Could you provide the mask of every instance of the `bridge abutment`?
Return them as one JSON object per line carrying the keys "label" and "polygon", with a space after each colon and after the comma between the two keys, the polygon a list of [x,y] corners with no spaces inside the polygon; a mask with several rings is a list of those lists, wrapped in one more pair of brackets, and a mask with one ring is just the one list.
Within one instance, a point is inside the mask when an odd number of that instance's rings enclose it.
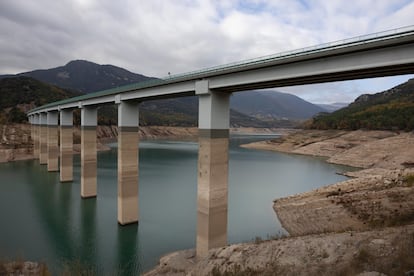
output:
{"label": "bridge abutment", "polygon": [[138,222],[139,218],[138,189],[138,166],[139,158],[138,154],[139,148],[139,111],[137,102],[120,101],[118,104],[118,184],[118,222],[122,225],[134,223]]}
{"label": "bridge abutment", "polygon": [[227,226],[228,204],[228,155],[229,133],[229,100],[230,94],[210,91],[208,87],[208,81],[200,81],[196,83],[196,94],[199,95],[199,138],[198,171],[197,206],[197,230],[196,251],[197,257],[207,257],[209,249],[227,245]]}
{"label": "bridge abutment", "polygon": [[42,164],[47,164],[47,113],[42,113],[44,112],[40,113],[40,117],[39,121],[40,125],[40,134],[39,136],[40,140],[39,145],[39,163]]}
{"label": "bridge abutment", "polygon": [[97,107],[82,106],[81,109],[81,197],[83,198],[96,197],[97,193],[97,135],[96,131],[97,127]]}
{"label": "bridge abutment", "polygon": [[49,172],[59,171],[58,170],[58,112],[56,111],[50,111],[52,112],[47,112],[47,167]]}
{"label": "bridge abutment", "polygon": [[69,182],[73,181],[73,111],[70,109],[60,110],[60,182]]}

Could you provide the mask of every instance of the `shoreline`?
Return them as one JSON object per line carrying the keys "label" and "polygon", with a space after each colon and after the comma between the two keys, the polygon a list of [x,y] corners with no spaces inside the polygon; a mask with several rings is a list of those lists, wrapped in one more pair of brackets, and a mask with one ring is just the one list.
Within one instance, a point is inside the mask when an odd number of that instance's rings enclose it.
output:
{"label": "shoreline", "polygon": [[[335,232],[350,230],[370,230],[369,224],[380,224],[384,226],[391,224],[392,216],[396,217],[409,216],[414,209],[414,205],[401,206],[401,202],[408,201],[412,191],[402,185],[404,178],[414,173],[414,140],[414,133],[397,133],[389,131],[311,131],[305,130],[286,137],[243,145],[242,147],[260,150],[268,150],[326,158],[326,162],[336,164],[350,166],[358,170],[343,173],[351,179],[316,189],[311,191],[274,200],[273,208],[284,228],[293,236],[297,236],[316,233]],[[386,202],[389,195],[401,197],[398,203]],[[369,207],[378,204],[375,210],[377,217],[368,214]]]}
{"label": "shoreline", "polygon": [[[35,159],[33,155],[33,141],[30,137],[30,125],[26,124],[16,124],[12,125],[2,125],[2,134],[0,146],[0,163],[29,160]],[[139,128],[140,140],[156,140],[160,139],[190,141],[197,141],[198,137],[198,127],[179,127],[157,126],[146,126]],[[106,145],[109,143],[117,142],[118,130],[117,126],[98,126],[97,131],[97,151],[105,151],[111,149]],[[258,134],[268,135],[277,134],[283,134],[293,132],[288,129],[266,128],[261,129],[255,128],[230,128],[231,134],[247,135]],[[73,129],[74,142],[73,147],[73,154],[80,154],[80,127],[76,125]]]}
{"label": "shoreline", "polygon": [[312,156],[325,158],[327,162],[359,168],[359,170],[344,173],[351,179],[306,192],[274,200],[273,207],[283,227],[290,233],[289,237],[279,239],[231,245],[210,250],[208,258],[196,260],[193,250],[174,252],[161,258],[159,265],[144,275],[210,275],[214,272],[218,275],[236,275],[247,271],[253,275],[271,275],[276,271],[284,275],[329,275],[333,274],[354,275],[365,272],[379,272],[391,275],[403,274],[414,269],[414,201],[414,133],[397,133],[389,131],[323,131],[303,130],[268,141],[257,142],[241,146],[246,148]]}

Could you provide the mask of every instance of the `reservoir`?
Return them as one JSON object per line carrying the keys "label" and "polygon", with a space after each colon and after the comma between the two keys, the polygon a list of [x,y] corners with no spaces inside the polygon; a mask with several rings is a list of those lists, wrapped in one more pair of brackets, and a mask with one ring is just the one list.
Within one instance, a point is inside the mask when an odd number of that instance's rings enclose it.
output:
{"label": "reservoir", "polygon": [[[140,142],[139,165],[139,199],[140,217],[139,224],[119,226],[117,222],[117,153],[116,144],[111,144],[111,151],[98,153],[98,197],[91,199],[80,199],[80,155],[74,156],[74,181],[70,183],[59,183],[59,173],[47,173],[47,167],[34,160],[0,164],[0,258],[4,260],[11,259],[40,261],[46,263],[50,271],[57,275],[66,266],[86,267],[101,275],[124,274],[129,275],[138,274],[155,266],[162,255],[173,251],[195,247],[197,205],[197,165],[198,143],[192,142],[151,140]],[[229,156],[228,243],[250,242],[259,237],[263,239],[285,233],[272,209],[272,201],[277,198],[310,190],[347,179],[336,173],[346,171],[346,167],[329,164],[320,159],[310,157],[269,152],[240,148],[240,144],[267,139],[267,136],[248,136],[238,135],[231,138]]]}

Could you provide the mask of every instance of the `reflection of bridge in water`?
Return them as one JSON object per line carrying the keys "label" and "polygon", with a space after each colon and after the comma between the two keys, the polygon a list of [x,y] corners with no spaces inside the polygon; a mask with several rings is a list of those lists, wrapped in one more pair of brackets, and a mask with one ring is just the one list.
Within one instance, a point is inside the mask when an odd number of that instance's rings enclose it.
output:
{"label": "reflection of bridge in water", "polygon": [[[232,92],[275,87],[406,74],[414,73],[414,26],[394,30],[326,44],[206,69],[156,80],[125,86],[81,96],[48,104],[34,109],[28,112],[29,120],[32,125],[32,135],[34,142],[34,155],[40,159],[40,164],[47,164],[49,171],[60,171],[60,181],[64,182],[73,180],[72,137],[73,109],[81,108],[81,195],[84,198],[97,196],[97,166],[96,143],[97,109],[100,105],[111,103],[118,105],[118,221],[121,225],[138,222],[138,149],[139,103],[148,100],[193,95],[199,96],[199,146],[198,169],[197,245],[197,256],[206,256],[210,248],[224,246],[227,242],[227,201],[229,117],[229,98]],[[60,126],[60,147],[58,147],[58,126]],[[60,169],[57,157],[60,148]]]}

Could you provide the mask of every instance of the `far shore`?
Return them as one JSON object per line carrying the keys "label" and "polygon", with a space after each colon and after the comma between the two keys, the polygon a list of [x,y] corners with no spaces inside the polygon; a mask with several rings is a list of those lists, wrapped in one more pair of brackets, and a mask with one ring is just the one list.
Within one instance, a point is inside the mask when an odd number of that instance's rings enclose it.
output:
{"label": "far shore", "polygon": [[[31,134],[31,126],[28,124],[15,124],[11,125],[0,125],[1,136],[0,147],[0,163],[16,161],[29,160],[34,159],[33,152],[33,141],[30,136]],[[145,126],[139,128],[140,140],[162,139],[173,140],[197,141],[198,137],[198,127],[179,127],[157,126]],[[117,142],[118,129],[117,126],[98,126],[97,131],[97,151],[105,151],[111,149],[107,144]],[[296,130],[279,128],[256,128],[245,127],[241,128],[230,128],[230,134],[251,135],[258,134],[267,135],[271,135],[275,134],[284,135]],[[74,128],[74,137],[73,154],[80,154],[80,128],[75,126]]]}

